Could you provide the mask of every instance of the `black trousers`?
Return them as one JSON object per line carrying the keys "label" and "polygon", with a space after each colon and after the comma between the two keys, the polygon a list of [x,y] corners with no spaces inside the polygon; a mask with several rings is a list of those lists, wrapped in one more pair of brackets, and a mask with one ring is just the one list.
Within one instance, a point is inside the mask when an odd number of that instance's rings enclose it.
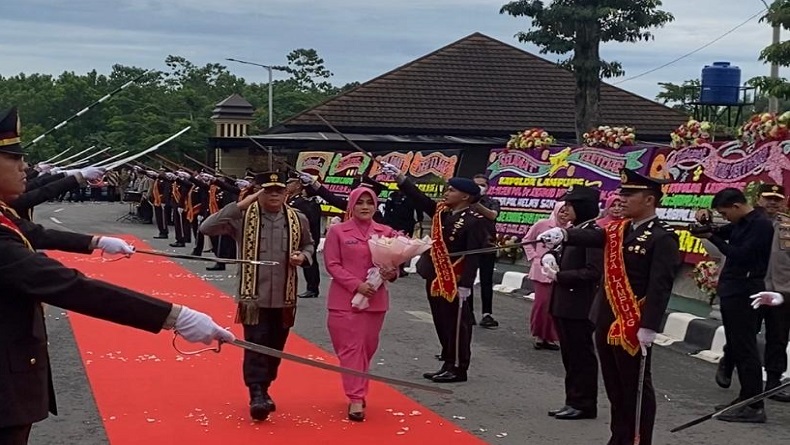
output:
{"label": "black trousers", "polygon": [[32,425],[21,425],[23,426],[4,427],[0,428],[0,445],[27,445]]}
{"label": "black trousers", "polygon": [[184,209],[180,207],[174,206],[172,209],[172,219],[174,223],[175,234],[176,242],[187,243],[191,243],[191,237],[189,221],[187,219],[186,213]]}
{"label": "black trousers", "polygon": [[319,293],[320,279],[320,271],[317,259],[318,259],[317,253],[313,253],[312,258],[312,263],[309,267],[303,268],[303,272],[306,284],[307,291],[317,294]]}
{"label": "black trousers", "polygon": [[787,351],[788,339],[790,332],[790,304],[784,303],[783,305],[775,307],[762,306],[758,312],[758,318],[757,327],[759,329],[763,321],[765,322],[765,336],[764,365],[767,375],[767,381],[770,383],[776,383],[780,381],[784,372],[788,369],[788,362]]}
{"label": "black trousers", "polygon": [[231,259],[236,258],[236,243],[234,239],[228,236],[222,235],[224,236],[215,236],[211,237],[212,245],[212,251],[216,256],[220,258]]}
{"label": "black trousers", "polygon": [[473,314],[468,304],[464,304],[461,312],[460,335],[456,335],[460,297],[456,297],[451,303],[444,298],[431,296],[430,291],[431,281],[426,281],[426,288],[434,324],[441,346],[441,355],[446,367],[456,366],[456,341],[459,341],[458,352],[458,368],[463,371],[468,370],[471,357],[471,346]]}
{"label": "black trousers", "polygon": [[167,236],[169,233],[167,222],[167,217],[165,211],[166,209],[164,205],[154,206],[154,219],[156,224],[159,231],[159,235],[163,236]]}
{"label": "black trousers", "polygon": [[[490,254],[483,254],[479,255],[479,264],[480,282],[482,309],[482,314],[493,314],[492,304],[493,306],[493,276],[496,260],[496,256],[495,252]],[[474,309],[473,298],[470,297],[467,302],[473,315],[474,313]]]}
{"label": "black trousers", "polygon": [[565,405],[593,414],[597,414],[598,376],[598,361],[593,340],[595,327],[591,321],[554,317],[555,324],[561,346],[560,350],[563,364],[566,372],[565,381],[565,392],[566,396]]}
{"label": "black trousers", "polygon": [[205,237],[199,230],[200,222],[198,216],[195,216],[192,222],[190,222],[192,234],[195,240],[195,246],[193,252],[198,255],[202,255],[204,249]]}
{"label": "black trousers", "polygon": [[[282,351],[286,343],[290,329],[283,326],[283,309],[278,307],[273,309],[259,309],[259,323],[255,325],[243,325],[244,339],[248,341]],[[272,382],[276,379],[281,359],[250,351],[244,349],[243,358],[243,378],[246,386],[261,385],[267,390]]]}
{"label": "black trousers", "polygon": [[[641,358],[641,350],[633,357],[621,347],[608,344],[607,339],[609,325],[599,327],[595,333],[595,341],[599,356],[602,375],[606,391],[611,407],[611,421],[610,425],[611,435],[608,445],[632,445],[635,437],[636,405],[637,392],[639,384],[639,374]],[[646,361],[640,429],[641,445],[651,445],[656,413],[656,404],[655,393],[652,383],[651,365],[652,351],[648,350]]]}
{"label": "black trousers", "polygon": [[[727,360],[734,365],[737,370],[741,388],[739,396],[741,400],[752,397],[762,392],[762,368],[756,339],[758,328],[758,312],[751,307],[749,295],[738,295],[720,299],[720,308],[725,334],[727,348],[726,352]],[[765,404],[761,401],[751,405],[756,408],[761,407]]]}

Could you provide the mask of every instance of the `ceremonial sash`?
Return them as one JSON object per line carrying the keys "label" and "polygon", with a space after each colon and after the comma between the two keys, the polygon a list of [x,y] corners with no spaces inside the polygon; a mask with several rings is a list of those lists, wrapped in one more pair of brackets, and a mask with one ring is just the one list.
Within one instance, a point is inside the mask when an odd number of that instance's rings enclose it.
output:
{"label": "ceremonial sash", "polygon": [[209,188],[209,210],[210,214],[218,213],[219,209],[219,205],[217,199],[218,186],[212,184]]}
{"label": "ceremonial sash", "polygon": [[171,194],[176,204],[180,203],[181,199],[181,195],[180,186],[175,180],[172,184],[172,190]]}
{"label": "ceremonial sash", "polygon": [[[239,301],[235,321],[246,325],[257,325],[259,321],[259,311],[257,306],[258,292],[258,265],[247,263],[240,265]],[[261,219],[259,204],[256,200],[250,206],[245,213],[243,222],[240,258],[246,260],[259,261],[259,245],[260,241]],[[283,310],[283,321],[284,327],[292,327],[295,320],[297,281],[297,269],[288,262],[286,273],[285,306]],[[288,259],[294,253],[298,251],[301,241],[301,224],[296,211],[288,206],[284,206],[289,232],[289,250]]]}
{"label": "ceremonial sash", "polygon": [[153,184],[152,191],[152,195],[154,199],[154,203],[153,201],[154,206],[161,206],[162,204],[162,198],[161,193],[159,189],[160,180],[155,180]]}
{"label": "ceremonial sash", "polygon": [[447,210],[444,204],[438,204],[432,220],[431,233],[433,244],[429,252],[433,263],[436,275],[435,279],[431,282],[430,295],[432,296],[445,298],[448,302],[453,302],[458,292],[457,280],[460,273],[463,257],[459,259],[454,263],[450,260],[448,249],[443,236],[443,227],[441,219],[443,213]]}
{"label": "ceremonial sash", "polygon": [[625,230],[630,220],[612,221],[605,229],[606,241],[604,249],[604,283],[606,295],[610,306],[615,316],[615,320],[610,327],[607,338],[609,345],[619,345],[633,357],[640,350],[637,334],[640,324],[641,317],[639,303],[626,274],[623,250]]}
{"label": "ceremonial sash", "polygon": [[197,193],[198,186],[192,185],[189,191],[186,202],[186,217],[188,221],[193,222],[196,216],[200,213],[202,206],[203,205],[199,202],[195,204],[194,201],[195,196]]}
{"label": "ceremonial sash", "polygon": [[4,214],[8,213],[18,218],[18,214],[12,209],[6,206],[4,203],[0,202],[0,227],[3,227],[13,232],[18,235],[28,249],[34,250],[32,245],[16,224]]}

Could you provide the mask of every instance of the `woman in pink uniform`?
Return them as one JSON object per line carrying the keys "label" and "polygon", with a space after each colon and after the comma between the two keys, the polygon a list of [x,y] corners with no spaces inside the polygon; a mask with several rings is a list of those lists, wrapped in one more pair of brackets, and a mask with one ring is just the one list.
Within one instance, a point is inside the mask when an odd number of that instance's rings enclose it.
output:
{"label": "woman in pink uniform", "polygon": [[[553,320],[549,311],[549,306],[552,289],[552,282],[541,272],[541,259],[548,250],[541,244],[528,245],[524,248],[526,257],[531,263],[530,270],[528,276],[533,285],[534,291],[534,300],[530,317],[530,327],[531,333],[534,338],[534,349],[560,350],[557,344],[558,338]],[[564,202],[558,200],[550,217],[536,222],[529,230],[523,241],[534,241],[538,235],[551,228],[558,227],[564,228],[568,227],[568,221],[562,210]]]}
{"label": "woman in pink uniform", "polygon": [[[327,301],[328,309],[328,328],[333,346],[341,366],[367,372],[378,346],[380,333],[389,304],[388,291],[384,283],[376,290],[366,282],[369,268],[374,267],[367,241],[374,235],[390,237],[396,233],[390,227],[376,223],[372,218],[378,206],[378,199],[368,187],[361,187],[352,191],[349,197],[348,208],[350,218],[346,221],[329,227],[324,246],[324,263],[327,271],[332,278]],[[342,381],[345,392],[349,400],[348,419],[354,421],[364,421],[365,398],[368,392],[368,379],[344,375]],[[357,292],[368,298],[369,307],[359,310],[352,307],[352,300]],[[384,281],[393,281],[398,277],[397,269],[380,271]]]}

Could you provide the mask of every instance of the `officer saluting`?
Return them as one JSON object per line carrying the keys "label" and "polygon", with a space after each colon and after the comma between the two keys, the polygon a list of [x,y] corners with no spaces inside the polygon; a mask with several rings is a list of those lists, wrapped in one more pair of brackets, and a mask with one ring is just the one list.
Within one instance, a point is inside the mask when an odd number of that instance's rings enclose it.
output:
{"label": "officer saluting", "polygon": [[651,355],[649,348],[654,340],[667,306],[680,261],[678,237],[668,225],[656,217],[656,208],[663,194],[660,181],[624,169],[621,174],[621,193],[624,204],[624,220],[610,223],[604,231],[553,228],[538,236],[550,247],[562,244],[604,248],[604,280],[591,310],[591,318],[596,325],[595,339],[599,353],[604,384],[611,406],[610,445],[631,445],[635,439],[636,400],[639,389],[640,347],[646,348],[647,353],[644,380],[640,435],[642,445],[651,445],[655,418],[656,404],[650,369]]}
{"label": "officer saluting", "polygon": [[431,236],[434,243],[429,251],[423,253],[417,265],[417,271],[426,281],[426,289],[433,319],[442,348],[441,359],[445,362],[440,371],[425,373],[424,377],[438,383],[467,382],[467,371],[470,363],[473,314],[469,305],[463,303],[471,294],[479,263],[479,255],[466,255],[460,258],[449,257],[451,253],[488,247],[488,232],[484,225],[483,216],[471,209],[470,205],[480,194],[480,189],[473,180],[466,178],[450,178],[442,203],[436,202],[421,192],[417,186],[392,165],[383,162],[383,171],[396,177],[400,190],[414,201],[415,207],[432,217]]}
{"label": "officer saluting", "polygon": [[[321,239],[321,216],[322,212],[320,204],[313,199],[306,198],[304,195],[304,187],[301,181],[300,177],[289,177],[287,181],[286,192],[288,195],[286,202],[287,205],[296,209],[303,213],[309,222],[310,232],[316,247]],[[320,280],[320,272],[317,260],[317,256],[315,251],[309,266],[303,269],[306,285],[306,291],[298,296],[300,298],[316,298],[319,296]]]}

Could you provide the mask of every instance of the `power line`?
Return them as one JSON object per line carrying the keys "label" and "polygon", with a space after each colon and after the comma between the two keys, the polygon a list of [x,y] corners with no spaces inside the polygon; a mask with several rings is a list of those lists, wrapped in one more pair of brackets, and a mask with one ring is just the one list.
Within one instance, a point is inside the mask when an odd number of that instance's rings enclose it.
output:
{"label": "power line", "polygon": [[698,48],[675,59],[660,66],[631,77],[629,77],[620,81],[612,83],[612,85],[618,85],[628,81],[636,79],[652,73],[667,67],[692,55],[697,53],[721,40],[731,34],[751,21],[764,13],[767,9],[763,9],[753,15],[741,23],[732,28],[713,40]]}

